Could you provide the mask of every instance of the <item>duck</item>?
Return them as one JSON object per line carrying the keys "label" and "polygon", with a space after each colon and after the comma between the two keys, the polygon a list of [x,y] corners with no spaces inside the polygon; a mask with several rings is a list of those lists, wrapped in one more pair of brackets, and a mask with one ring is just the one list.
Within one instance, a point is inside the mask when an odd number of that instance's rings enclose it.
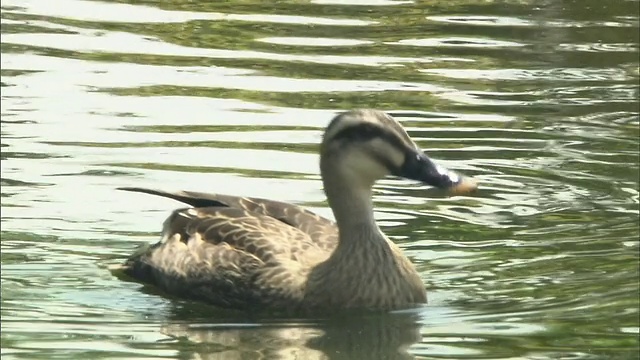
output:
{"label": "duck", "polygon": [[439,165],[421,150],[398,121],[385,112],[372,109],[358,109],[340,113],[333,118],[325,129],[320,146],[320,171],[324,190],[335,221],[320,216],[298,205],[269,199],[184,191],[171,192],[137,187],[123,187],[117,189],[171,198],[189,206],[172,212],[164,222],[160,241],[137,251],[120,266],[121,271],[133,280],[159,288],[166,293],[180,298],[204,302],[219,308],[244,311],[300,313],[334,311],[387,311],[415,307],[427,302],[426,288],[416,268],[399,247],[384,234],[374,219],[373,190],[375,182],[390,175],[420,182],[456,195],[471,193],[478,188],[477,181]]}

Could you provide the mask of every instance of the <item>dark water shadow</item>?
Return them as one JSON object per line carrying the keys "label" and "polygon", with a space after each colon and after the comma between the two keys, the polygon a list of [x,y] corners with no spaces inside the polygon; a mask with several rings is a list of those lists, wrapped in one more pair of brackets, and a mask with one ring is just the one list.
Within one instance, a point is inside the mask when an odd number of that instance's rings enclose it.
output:
{"label": "dark water shadow", "polygon": [[181,358],[216,359],[389,359],[414,359],[415,357],[408,352],[408,348],[421,340],[419,320],[419,309],[400,312],[368,314],[343,314],[320,318],[306,319],[265,317],[258,318],[240,313],[231,313],[201,305],[197,309],[191,304],[184,306],[176,304],[170,317],[177,321],[163,326],[162,332],[180,343]]}

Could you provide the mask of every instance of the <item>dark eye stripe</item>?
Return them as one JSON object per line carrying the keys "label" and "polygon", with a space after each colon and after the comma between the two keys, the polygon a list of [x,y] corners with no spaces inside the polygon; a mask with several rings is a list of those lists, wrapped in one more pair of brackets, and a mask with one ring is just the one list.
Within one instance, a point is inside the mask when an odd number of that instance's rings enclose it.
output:
{"label": "dark eye stripe", "polygon": [[381,137],[383,133],[382,129],[376,126],[369,124],[359,124],[347,127],[338,132],[333,138],[333,140],[340,140],[344,139],[353,140],[363,141],[370,140],[377,137]]}
{"label": "dark eye stripe", "polygon": [[[331,141],[338,141],[345,140],[343,144],[369,141],[378,138],[383,140],[395,147],[400,151],[406,154],[410,152],[411,150],[409,145],[395,134],[380,127],[372,124],[364,123],[357,124],[347,127],[341,130],[333,136]],[[374,151],[370,154],[375,157],[378,161],[386,167],[391,174],[396,174],[399,172],[398,165],[392,163],[391,159],[383,154]]]}
{"label": "dark eye stripe", "polygon": [[401,150],[407,147],[402,140],[395,135],[375,125],[364,123],[344,128],[333,137],[334,142],[336,140],[367,141],[377,138],[381,138]]}

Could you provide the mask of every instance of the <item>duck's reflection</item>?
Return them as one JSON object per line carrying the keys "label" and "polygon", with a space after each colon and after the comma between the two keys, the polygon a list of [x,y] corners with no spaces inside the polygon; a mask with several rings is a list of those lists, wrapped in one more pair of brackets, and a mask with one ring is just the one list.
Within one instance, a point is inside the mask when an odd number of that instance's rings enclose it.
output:
{"label": "duck's reflection", "polygon": [[388,314],[342,316],[319,320],[277,320],[271,319],[251,320],[241,317],[218,319],[214,322],[187,321],[164,326],[163,333],[179,340],[182,356],[193,359],[231,359],[378,359],[414,359],[408,351],[409,346],[421,340],[417,313],[392,313]]}

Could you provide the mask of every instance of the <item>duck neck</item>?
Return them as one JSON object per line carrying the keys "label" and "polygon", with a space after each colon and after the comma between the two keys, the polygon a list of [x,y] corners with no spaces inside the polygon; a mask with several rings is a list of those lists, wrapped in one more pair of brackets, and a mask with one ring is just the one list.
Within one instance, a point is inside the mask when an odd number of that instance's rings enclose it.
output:
{"label": "duck neck", "polygon": [[323,179],[325,192],[330,206],[334,214],[339,231],[339,246],[351,244],[361,241],[366,241],[370,244],[375,243],[385,243],[386,240],[376,222],[374,217],[372,195],[372,187],[368,186],[354,185],[354,183],[349,181],[349,177],[332,172],[332,177]]}

